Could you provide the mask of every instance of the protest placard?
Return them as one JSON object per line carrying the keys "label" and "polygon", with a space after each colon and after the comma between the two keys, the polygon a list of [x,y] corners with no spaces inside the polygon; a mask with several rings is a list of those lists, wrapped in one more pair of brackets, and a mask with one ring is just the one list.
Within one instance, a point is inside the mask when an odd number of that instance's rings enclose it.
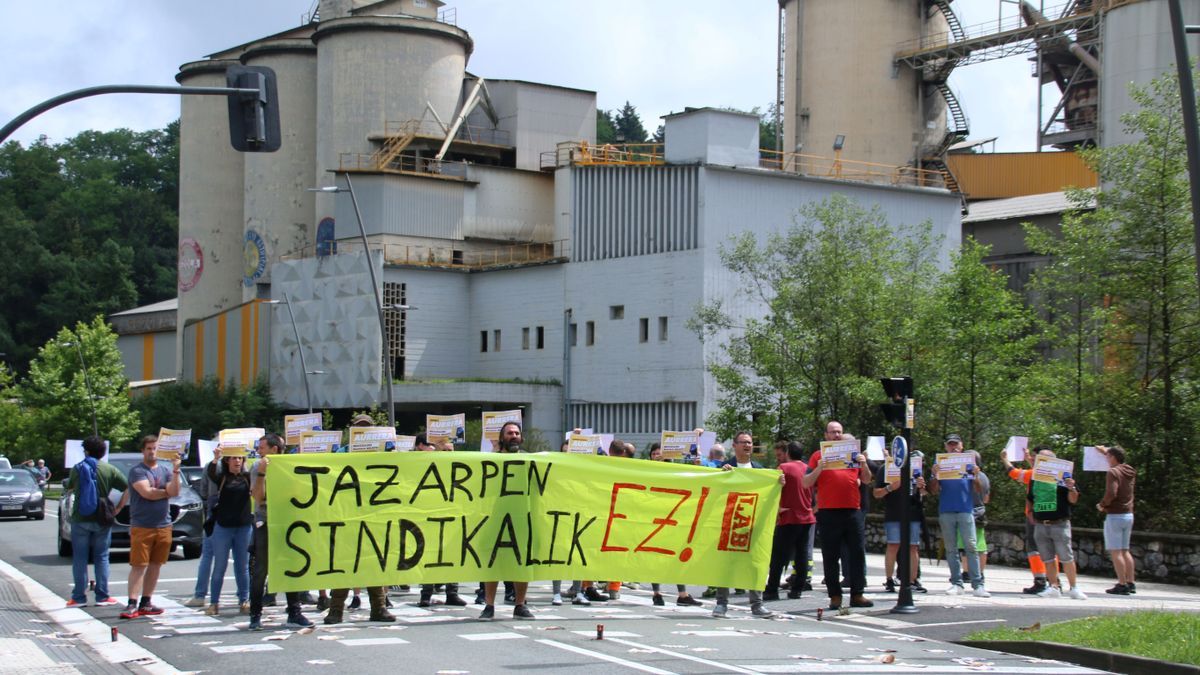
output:
{"label": "protest placard", "polygon": [[350,426],[349,431],[348,445],[350,453],[365,452],[383,452],[391,449],[394,445],[396,435],[395,428],[384,426]]}
{"label": "protest placard", "polygon": [[400,452],[406,452],[413,451],[415,447],[416,436],[402,435],[397,435],[395,438],[394,450]]}
{"label": "protest placard", "polygon": [[600,435],[592,434],[569,434],[567,453],[595,455],[604,450],[603,440]]}
{"label": "protest placard", "polygon": [[868,436],[865,454],[868,459],[874,461],[884,461],[885,457],[885,437],[881,436]]}
{"label": "protest placard", "polygon": [[1095,446],[1084,446],[1083,451],[1083,470],[1095,472],[1107,472],[1110,468],[1107,457],[1104,453],[1100,452]]}
{"label": "protest placard", "polygon": [[681,459],[686,456],[698,456],[700,451],[700,435],[693,431],[662,431],[660,438],[661,451],[663,458],[673,460]]}
{"label": "protest placard", "polygon": [[909,459],[911,476],[914,480],[922,475],[923,465],[923,456],[913,453],[911,453]]}
{"label": "protest placard", "polygon": [[397,453],[383,462],[369,454],[286,454],[271,458],[271,489],[267,491],[270,591],[299,591],[323,586],[344,587],[492,580],[531,581],[549,578],[668,578],[687,584],[754,588],[766,574],[781,489],[777,473],[765,471],[715,471],[707,468],[657,462],[611,462],[569,453],[506,455],[475,453]]}
{"label": "protest placard", "polygon": [[284,419],[285,437],[285,444],[288,446],[297,446],[300,442],[300,434],[305,431],[322,430],[322,413],[304,413],[306,414],[285,415]]}
{"label": "protest placard", "polygon": [[901,467],[896,465],[894,461],[885,462],[885,483],[892,485],[898,485],[901,481]]}
{"label": "protest placard", "polygon": [[485,453],[494,451],[502,426],[508,422],[522,423],[522,411],[518,410],[496,411],[486,411],[482,413],[482,433],[480,450]]}
{"label": "protest placard", "polygon": [[218,434],[217,444],[222,450],[222,456],[234,456],[231,451],[232,448],[244,448],[243,456],[254,450],[258,440],[265,435],[265,430],[261,428],[234,428],[221,430]]}
{"label": "protest placard", "polygon": [[215,457],[215,451],[218,445],[218,441],[214,440],[197,439],[197,454],[199,462],[199,466],[204,467],[213,461]]}
{"label": "protest placard", "polygon": [[465,444],[465,414],[457,414],[455,415],[426,415],[426,436],[429,443],[436,444],[448,439],[456,445]]}
{"label": "protest placard", "polygon": [[860,450],[860,442],[856,439],[851,440],[831,441],[824,441],[820,443],[821,460],[825,470],[832,470],[852,468],[858,468],[853,460]]}
{"label": "protest placard", "polygon": [[1020,436],[1010,436],[1005,447],[1005,452],[1007,457],[1010,462],[1015,462],[1024,461],[1029,441],[1028,437]]}
{"label": "protest placard", "polygon": [[962,479],[967,473],[967,467],[975,464],[975,456],[973,452],[965,453],[937,453],[936,458],[936,477],[938,481]]}
{"label": "protest placard", "polygon": [[1062,458],[1039,455],[1034,466],[1032,480],[1040,482],[1061,484],[1065,474],[1073,474],[1073,462]]}
{"label": "protest placard", "polygon": [[171,461],[177,458],[182,459],[187,457],[190,448],[191,430],[176,430],[164,428],[160,428],[158,433],[155,454],[156,459]]}
{"label": "protest placard", "polygon": [[[69,468],[73,467],[81,461],[83,461],[86,455],[83,449],[82,440],[76,439],[67,439],[64,445],[64,467]],[[107,462],[109,442],[105,440],[105,455],[100,461]]]}
{"label": "protest placard", "polygon": [[330,452],[341,444],[342,433],[338,431],[307,430],[299,432],[298,445],[300,453]]}

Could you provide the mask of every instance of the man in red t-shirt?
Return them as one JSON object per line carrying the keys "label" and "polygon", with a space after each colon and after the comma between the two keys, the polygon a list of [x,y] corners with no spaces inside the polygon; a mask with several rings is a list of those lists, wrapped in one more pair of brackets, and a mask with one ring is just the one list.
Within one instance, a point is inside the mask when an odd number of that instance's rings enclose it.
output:
{"label": "man in red t-shirt", "polygon": [[[812,508],[812,489],[803,485],[803,478],[807,472],[807,466],[803,461],[803,447],[794,440],[776,446],[777,451],[782,447],[786,461],[778,465],[785,479],[782,491],[773,544],[768,581],[762,597],[764,601],[778,600],[781,575],[790,560],[795,560],[796,570],[806,570],[808,563],[808,543],[809,533],[816,520]],[[801,597],[802,582],[798,581],[788,591],[788,599],[797,599]]]}
{"label": "man in red t-shirt", "polygon": [[[862,452],[853,457],[855,468],[828,469],[819,449],[810,456],[809,469],[802,482],[808,488],[816,487],[817,505],[816,521],[820,535],[826,586],[829,597],[829,610],[841,609],[842,604],[840,559],[843,545],[847,548],[849,558],[843,562],[850,582],[852,607],[872,607],[874,603],[863,596],[865,588],[865,553],[862,521],[857,516],[861,503],[860,485],[871,485],[872,475]],[[826,425],[825,440],[834,441],[843,440],[843,427],[838,421],[831,421]]]}

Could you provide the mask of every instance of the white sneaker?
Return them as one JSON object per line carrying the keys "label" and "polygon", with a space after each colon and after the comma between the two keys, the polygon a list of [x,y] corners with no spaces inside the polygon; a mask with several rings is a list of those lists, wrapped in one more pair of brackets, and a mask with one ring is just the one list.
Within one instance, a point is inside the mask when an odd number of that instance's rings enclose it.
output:
{"label": "white sneaker", "polygon": [[206,597],[202,596],[198,597],[193,597],[184,602],[183,605],[187,607],[207,607],[208,603]]}
{"label": "white sneaker", "polygon": [[1059,598],[1063,596],[1059,588],[1052,586],[1047,586],[1047,588],[1036,594],[1040,597],[1047,598]]}
{"label": "white sneaker", "polygon": [[972,592],[972,596],[979,598],[990,598],[991,594],[987,591],[985,587],[981,585],[981,586],[974,588]]}
{"label": "white sneaker", "polygon": [[946,595],[960,595],[965,591],[961,585],[954,584],[950,584],[946,591]]}
{"label": "white sneaker", "polygon": [[559,606],[563,604],[563,600],[560,593],[554,593],[552,599],[552,605]]}
{"label": "white sneaker", "polygon": [[577,605],[592,605],[591,601],[585,596],[583,592],[579,592],[581,593],[577,593],[572,601],[572,604]]}
{"label": "white sneaker", "polygon": [[1081,591],[1078,587],[1073,587],[1065,594],[1072,599],[1081,600],[1086,600],[1087,598],[1086,594]]}

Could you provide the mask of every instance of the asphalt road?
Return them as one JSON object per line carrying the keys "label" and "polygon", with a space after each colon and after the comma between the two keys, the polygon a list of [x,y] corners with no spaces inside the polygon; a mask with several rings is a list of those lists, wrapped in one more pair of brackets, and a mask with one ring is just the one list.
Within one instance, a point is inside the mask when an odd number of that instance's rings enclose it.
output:
{"label": "asphalt road", "polygon": [[[85,609],[181,671],[260,672],[264,669],[351,667],[355,673],[482,673],[534,669],[557,673],[646,672],[700,673],[721,672],[880,672],[881,668],[903,672],[910,663],[914,672],[972,672],[971,665],[954,659],[979,659],[992,664],[991,672],[1056,673],[1086,671],[942,643],[981,628],[1049,622],[1110,611],[1155,607],[1192,611],[1200,609],[1200,590],[1140,584],[1135,598],[1105,596],[1108,579],[1084,579],[1083,588],[1092,596],[1088,601],[1048,600],[1021,595],[1019,588],[1029,582],[1026,571],[994,568],[987,574],[994,598],[950,597],[938,592],[916,598],[920,614],[890,615],[895,596],[882,593],[881,557],[870,556],[875,608],[817,622],[815,609],[826,606],[825,593],[806,594],[803,599],[768,604],[779,616],[772,620],[750,618],[745,595],[733,596],[729,619],[712,619],[710,600],[704,608],[675,608],[669,591],[667,608],[652,607],[647,583],[638,590],[623,590],[620,601],[584,606],[551,607],[549,582],[532,584],[530,598],[536,620],[512,620],[510,608],[497,606],[498,621],[477,622],[479,606],[416,608],[416,593],[392,594],[396,624],[368,624],[366,608],[338,627],[324,627],[312,606],[306,614],[318,624],[316,631],[302,635],[282,628],[282,608],[266,608],[264,633],[246,632],[247,617],[237,615],[232,574],[226,576],[223,615],[212,618],[179,604],[191,596],[197,563],[175,554],[164,568],[155,601],[168,610],[161,618],[121,621],[116,607]],[[70,561],[56,555],[56,521],[52,514],[44,521],[0,521],[0,557],[65,600],[71,587]],[[123,597],[128,566],[125,551],[113,551],[110,587],[114,597]],[[938,591],[946,585],[932,580],[945,574],[944,568],[926,568],[926,584]],[[595,640],[597,623],[605,626],[605,640]],[[877,659],[894,656],[897,663],[885,667]]]}

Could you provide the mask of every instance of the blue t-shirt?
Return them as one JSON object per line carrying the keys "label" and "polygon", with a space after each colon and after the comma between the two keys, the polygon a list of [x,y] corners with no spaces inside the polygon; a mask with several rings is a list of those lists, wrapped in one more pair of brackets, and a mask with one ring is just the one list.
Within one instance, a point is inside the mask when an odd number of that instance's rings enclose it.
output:
{"label": "blue t-shirt", "polygon": [[129,503],[131,527],[152,528],[170,527],[169,499],[148,500],[144,498],[132,487],[136,482],[144,480],[148,482],[151,488],[159,489],[166,488],[172,477],[172,469],[170,464],[157,464],[153,469],[142,462],[130,469],[128,478],[130,497]]}
{"label": "blue t-shirt", "polygon": [[974,481],[964,477],[960,479],[939,481],[939,513],[969,513],[973,511],[974,502],[973,495]]}

